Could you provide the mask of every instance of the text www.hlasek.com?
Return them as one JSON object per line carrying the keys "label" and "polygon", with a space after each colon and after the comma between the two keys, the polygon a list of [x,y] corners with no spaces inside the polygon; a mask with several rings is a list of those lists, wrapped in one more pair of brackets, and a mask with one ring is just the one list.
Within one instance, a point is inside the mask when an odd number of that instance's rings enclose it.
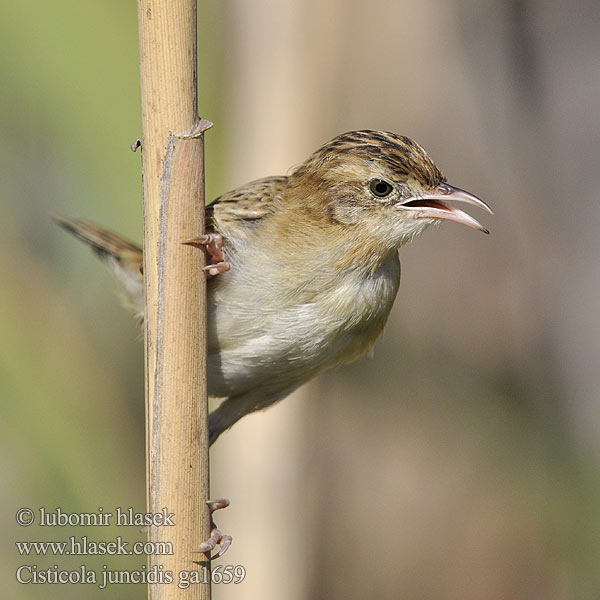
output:
{"label": "text www.hlasek.com", "polygon": [[65,542],[15,542],[20,555],[35,555],[39,556],[54,555],[68,556],[75,555],[173,555],[172,543],[167,541],[150,542],[152,541],[130,543],[119,536],[110,541],[97,541],[89,540],[86,535],[79,538],[72,536]]}

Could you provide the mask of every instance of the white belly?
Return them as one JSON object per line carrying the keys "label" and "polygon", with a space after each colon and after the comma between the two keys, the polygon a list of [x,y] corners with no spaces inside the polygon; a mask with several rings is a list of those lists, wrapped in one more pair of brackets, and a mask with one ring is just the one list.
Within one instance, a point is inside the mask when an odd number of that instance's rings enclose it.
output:
{"label": "white belly", "polygon": [[[331,273],[303,282],[299,287],[302,291],[289,297],[283,296],[277,288],[260,287],[260,280],[246,281],[238,269],[238,275],[225,279],[210,290],[208,378],[209,393],[214,396],[232,396],[259,387],[266,387],[273,391],[299,385],[324,368],[355,359],[371,347],[385,324],[399,285],[400,269],[398,258],[394,256],[373,275],[363,278],[354,270],[331,277]],[[239,291],[252,289],[255,295],[250,298],[243,296]],[[264,281],[271,283],[272,278],[264,277]],[[246,272],[247,277],[253,277],[252,272]]]}

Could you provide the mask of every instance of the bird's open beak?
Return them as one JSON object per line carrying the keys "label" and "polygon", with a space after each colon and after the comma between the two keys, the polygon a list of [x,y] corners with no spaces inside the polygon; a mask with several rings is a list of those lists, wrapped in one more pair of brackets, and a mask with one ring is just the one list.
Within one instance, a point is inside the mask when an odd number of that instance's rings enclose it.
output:
{"label": "bird's open beak", "polygon": [[421,197],[408,198],[397,206],[415,211],[414,218],[430,218],[450,220],[463,224],[486,233],[490,231],[468,214],[447,204],[452,201],[462,202],[474,205],[484,209],[493,214],[491,208],[479,198],[461,189],[443,182],[435,188]]}

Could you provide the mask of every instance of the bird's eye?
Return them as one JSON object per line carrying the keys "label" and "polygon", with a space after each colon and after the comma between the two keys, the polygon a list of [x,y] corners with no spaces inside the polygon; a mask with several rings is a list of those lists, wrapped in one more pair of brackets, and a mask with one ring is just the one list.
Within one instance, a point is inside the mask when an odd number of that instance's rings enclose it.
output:
{"label": "bird's eye", "polygon": [[389,195],[393,190],[392,185],[386,181],[381,179],[373,179],[370,183],[370,191],[378,197],[385,197]]}

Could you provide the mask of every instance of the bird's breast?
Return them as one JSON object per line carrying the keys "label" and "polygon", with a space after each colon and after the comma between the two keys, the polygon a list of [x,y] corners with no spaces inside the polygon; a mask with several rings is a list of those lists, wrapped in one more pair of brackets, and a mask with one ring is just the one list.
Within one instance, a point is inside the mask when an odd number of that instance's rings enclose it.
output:
{"label": "bird's breast", "polygon": [[282,386],[308,379],[321,369],[343,362],[350,362],[371,348],[384,326],[398,289],[400,274],[399,258],[395,255],[374,273],[365,275],[354,270],[321,276],[316,272],[312,278],[294,282],[296,293],[286,293],[282,289],[262,287],[255,278],[253,287],[238,277],[222,283],[209,297],[209,384],[213,395],[229,395],[242,392],[265,381],[276,382]]}

